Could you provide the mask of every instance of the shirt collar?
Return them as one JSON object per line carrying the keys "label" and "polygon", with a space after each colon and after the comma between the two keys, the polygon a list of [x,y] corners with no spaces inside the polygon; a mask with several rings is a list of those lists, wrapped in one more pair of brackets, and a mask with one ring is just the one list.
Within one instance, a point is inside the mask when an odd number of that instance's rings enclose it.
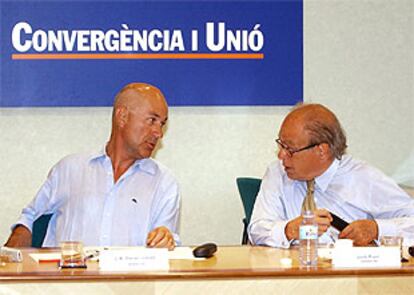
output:
{"label": "shirt collar", "polygon": [[[153,175],[156,173],[157,169],[157,163],[151,158],[143,158],[145,159],[140,159],[135,161],[132,166],[132,169],[137,170],[141,170],[149,174]],[[103,148],[102,148],[97,152],[92,154],[89,158],[89,162],[91,163],[95,161],[102,161],[106,159],[110,160],[110,159],[106,152],[106,143]]]}
{"label": "shirt collar", "polygon": [[108,157],[106,153],[106,143],[98,152],[91,154],[91,156],[89,158],[89,162],[94,162],[92,161],[99,160],[101,158],[103,158]]}
{"label": "shirt collar", "polygon": [[334,160],[329,167],[324,173],[314,179],[318,188],[323,192],[326,190],[336,173],[339,165],[339,160],[335,158]]}

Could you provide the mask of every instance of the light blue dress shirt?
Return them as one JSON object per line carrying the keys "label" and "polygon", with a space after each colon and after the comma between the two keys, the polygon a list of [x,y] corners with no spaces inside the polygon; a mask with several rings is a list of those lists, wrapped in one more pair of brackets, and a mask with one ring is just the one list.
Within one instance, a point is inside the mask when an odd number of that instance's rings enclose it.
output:
{"label": "light blue dress shirt", "polygon": [[[341,160],[334,160],[330,167],[321,175],[315,179],[315,189],[314,198],[318,208],[325,208],[350,223],[357,220],[366,219],[376,220],[379,228],[379,236],[388,235],[396,235],[403,236],[405,245],[414,241],[414,200],[406,193],[391,179],[378,170],[361,161],[356,160],[346,154]],[[258,244],[285,248],[289,247],[292,241],[288,241],[285,235],[285,227],[288,222],[301,214],[301,206],[306,194],[306,182],[289,179],[280,161],[270,164],[264,176],[259,193],[256,200],[250,224],[248,228],[250,241],[254,244]],[[338,238],[338,232],[331,226],[327,232],[320,237],[320,243],[329,243]]]}
{"label": "light blue dress shirt", "polygon": [[97,154],[79,154],[67,156],[55,165],[51,170],[47,179],[34,199],[22,212],[20,219],[16,224],[22,224],[31,229],[33,223],[40,215],[53,213],[43,245],[47,247],[58,246],[60,241],[82,241],[84,245],[95,246],[130,246],[145,245],[147,236],[150,231],[160,226],[165,226],[173,233],[175,241],[179,244],[178,229],[180,202],[177,182],[166,167],[150,158],[138,160],[114,183],[113,170],[111,160],[103,150]]}

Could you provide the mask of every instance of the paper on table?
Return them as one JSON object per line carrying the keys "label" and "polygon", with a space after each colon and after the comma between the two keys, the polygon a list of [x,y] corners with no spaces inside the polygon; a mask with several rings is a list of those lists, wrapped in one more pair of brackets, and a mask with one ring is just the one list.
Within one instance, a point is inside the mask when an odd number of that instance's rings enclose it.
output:
{"label": "paper on table", "polygon": [[[179,259],[186,260],[190,259],[191,260],[205,260],[205,258],[198,258],[194,257],[192,252],[192,248],[188,247],[177,247],[172,251],[168,251],[168,256],[169,260],[175,260]],[[61,256],[61,252],[49,252],[47,253],[32,253],[28,255],[37,262],[56,262],[60,261]],[[84,248],[85,257],[98,253],[105,250],[126,250],[144,248],[146,247],[91,247],[89,246]]]}
{"label": "paper on table", "polygon": [[29,256],[34,260],[39,263],[40,262],[59,262],[61,257],[61,253],[59,252],[50,252],[46,253],[30,253]]}
{"label": "paper on table", "polygon": [[[203,260],[206,258],[198,258],[194,257],[192,252],[192,248],[188,247],[177,247],[172,251],[168,251],[168,256],[170,260],[173,259],[181,259],[186,260],[184,259],[197,260]],[[84,247],[85,255],[86,256],[90,255],[89,254],[103,251],[108,250],[129,250],[133,249],[146,248],[142,246],[139,247]]]}

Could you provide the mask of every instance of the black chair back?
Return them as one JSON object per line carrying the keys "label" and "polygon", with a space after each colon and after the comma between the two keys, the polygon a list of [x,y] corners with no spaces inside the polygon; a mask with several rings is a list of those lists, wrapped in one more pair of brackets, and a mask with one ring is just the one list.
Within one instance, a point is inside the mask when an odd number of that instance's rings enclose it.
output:
{"label": "black chair back", "polygon": [[41,248],[45,237],[50,219],[52,216],[52,214],[46,214],[39,217],[39,218],[34,221],[32,231],[32,247],[39,248]]}

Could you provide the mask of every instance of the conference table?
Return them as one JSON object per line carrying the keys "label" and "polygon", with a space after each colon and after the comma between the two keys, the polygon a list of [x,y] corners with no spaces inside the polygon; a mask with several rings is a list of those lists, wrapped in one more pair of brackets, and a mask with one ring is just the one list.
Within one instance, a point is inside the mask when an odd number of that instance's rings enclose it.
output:
{"label": "conference table", "polygon": [[[386,268],[334,268],[329,259],[319,259],[317,268],[301,268],[298,264],[298,249],[279,249],[255,246],[220,246],[214,256],[204,260],[169,260],[169,271],[101,271],[97,261],[87,261],[87,269],[59,269],[57,262],[39,263],[32,259],[28,254],[40,252],[59,251],[55,249],[22,248],[23,263],[7,263],[0,266],[0,294],[145,294],[414,294],[414,257],[403,263],[400,267]],[[290,257],[293,263],[290,265],[281,263]]]}

